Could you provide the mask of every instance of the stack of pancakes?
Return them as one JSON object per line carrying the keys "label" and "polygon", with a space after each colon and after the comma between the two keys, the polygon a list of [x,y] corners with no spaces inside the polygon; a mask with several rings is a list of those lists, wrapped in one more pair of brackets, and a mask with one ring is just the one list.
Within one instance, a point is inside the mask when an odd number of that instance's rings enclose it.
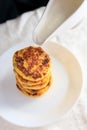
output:
{"label": "stack of pancakes", "polygon": [[46,92],[49,88],[51,85],[52,78],[51,73],[51,61],[49,55],[40,47],[29,46],[14,53],[13,60],[13,65],[16,78],[16,84],[19,90],[23,92],[25,95],[32,96],[39,96]]}

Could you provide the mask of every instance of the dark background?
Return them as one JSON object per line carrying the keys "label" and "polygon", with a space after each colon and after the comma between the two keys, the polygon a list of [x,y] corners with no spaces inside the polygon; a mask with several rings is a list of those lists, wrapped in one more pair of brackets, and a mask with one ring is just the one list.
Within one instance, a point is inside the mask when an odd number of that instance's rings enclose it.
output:
{"label": "dark background", "polygon": [[16,18],[16,17],[25,12],[33,10],[43,6],[46,6],[49,0],[0,0],[0,23],[2,23],[10,19]]}

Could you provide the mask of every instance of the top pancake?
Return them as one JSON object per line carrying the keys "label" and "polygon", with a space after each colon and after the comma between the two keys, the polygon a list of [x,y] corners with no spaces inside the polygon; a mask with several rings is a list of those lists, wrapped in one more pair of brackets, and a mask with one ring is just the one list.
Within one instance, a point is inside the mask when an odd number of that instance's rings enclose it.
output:
{"label": "top pancake", "polygon": [[27,47],[23,49],[19,50],[16,52],[15,53],[13,57],[13,61],[14,71],[16,72],[25,79],[33,81],[37,81],[42,79],[49,74],[51,65],[50,58],[48,54],[40,47],[36,47],[30,46],[31,47]]}

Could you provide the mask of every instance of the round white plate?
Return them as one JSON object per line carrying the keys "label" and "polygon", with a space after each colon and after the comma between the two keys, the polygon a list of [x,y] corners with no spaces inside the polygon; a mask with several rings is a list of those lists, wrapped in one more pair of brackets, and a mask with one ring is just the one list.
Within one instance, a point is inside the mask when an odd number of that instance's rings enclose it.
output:
{"label": "round white plate", "polygon": [[43,45],[43,48],[47,51],[51,58],[52,64],[52,69],[53,81],[52,85],[48,91],[43,95],[39,97],[36,98],[28,97],[24,95],[17,89],[14,75],[13,70],[12,58],[15,51],[25,47],[27,46],[34,45],[32,42],[32,44],[26,43],[28,44],[19,44],[5,52],[0,58],[0,116],[12,123],[16,124],[17,125],[28,127],[38,127],[47,125],[55,122],[59,120],[61,116],[62,116],[67,112],[70,110],[77,100],[80,94],[82,86],[82,74],[80,66],[78,62],[72,53],[62,46],[59,45],[55,43],[49,42],[48,42]]}

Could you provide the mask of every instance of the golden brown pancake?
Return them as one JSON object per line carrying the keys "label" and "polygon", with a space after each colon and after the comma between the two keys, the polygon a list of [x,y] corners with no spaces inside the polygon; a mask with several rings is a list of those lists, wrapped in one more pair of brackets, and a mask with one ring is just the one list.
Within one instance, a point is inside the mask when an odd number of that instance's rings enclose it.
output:
{"label": "golden brown pancake", "polygon": [[23,85],[28,85],[32,87],[33,86],[35,86],[43,84],[47,82],[48,82],[49,78],[51,74],[51,73],[47,76],[41,80],[39,81],[31,81],[23,79],[19,74],[15,73],[16,77],[16,78],[20,84],[21,83]]}
{"label": "golden brown pancake", "polygon": [[50,88],[52,81],[52,77],[51,77],[46,87],[42,89],[38,90],[35,90],[25,89],[20,85],[21,84],[17,82],[17,84],[16,84],[19,90],[26,95],[29,96],[37,97],[42,95],[43,94]]}
{"label": "golden brown pancake", "polygon": [[22,85],[24,89],[28,89],[39,90],[45,87],[45,85],[46,87],[48,83],[51,76],[51,74],[49,78],[48,76],[48,80],[45,82],[39,83],[41,84],[31,85],[25,84],[21,82],[17,79],[15,80],[21,84],[21,87]]}
{"label": "golden brown pancake", "polygon": [[14,71],[20,75],[24,79],[31,81],[38,81],[42,79],[49,74],[51,68],[51,64],[49,55],[40,47],[35,47],[29,46],[31,47],[27,47],[16,52],[15,53],[13,57],[13,61]]}
{"label": "golden brown pancake", "polygon": [[25,80],[17,74],[16,73],[16,78],[17,82],[18,82],[23,86],[30,89],[36,89],[34,90],[40,89],[45,87],[49,81],[50,76],[51,78],[51,72],[47,77],[40,81],[34,81],[36,82],[32,81],[34,82],[27,80]]}
{"label": "golden brown pancake", "polygon": [[41,47],[37,47],[32,46],[28,47],[27,47],[23,49],[19,50],[14,53],[13,59],[13,63],[14,71],[16,79],[16,84],[17,86],[22,92],[23,93],[28,96],[32,96],[36,97],[41,95],[45,93],[49,88],[50,87],[52,82],[51,67],[51,61],[49,56]]}

